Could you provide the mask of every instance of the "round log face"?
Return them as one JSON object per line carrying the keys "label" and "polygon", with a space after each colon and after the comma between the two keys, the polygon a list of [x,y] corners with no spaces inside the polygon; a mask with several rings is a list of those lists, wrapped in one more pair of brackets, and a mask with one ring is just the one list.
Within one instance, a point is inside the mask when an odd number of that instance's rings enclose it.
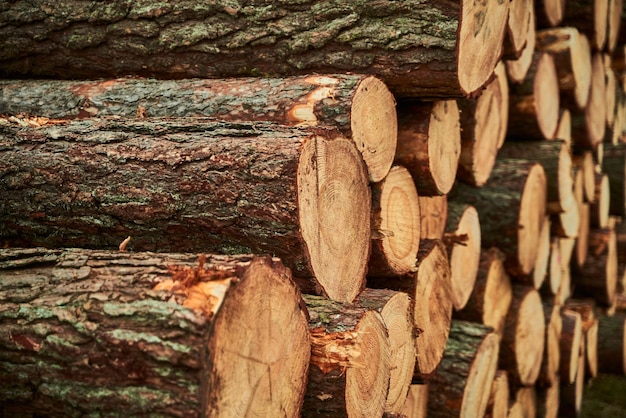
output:
{"label": "round log face", "polygon": [[466,304],[471,295],[477,275],[480,260],[481,238],[480,223],[477,211],[473,206],[467,206],[460,217],[456,230],[444,235],[447,237],[453,236],[458,237],[459,241],[448,246],[449,259],[451,272],[452,290],[453,305],[456,310],[462,309]]}
{"label": "round log face", "polygon": [[550,257],[550,243],[551,245],[550,237],[551,223],[549,218],[547,215],[538,237],[538,244],[537,257],[532,275],[532,284],[535,289],[540,289],[546,278],[548,272],[548,268]]}
{"label": "round log face", "polygon": [[594,53],[592,57],[591,78],[591,83],[588,102],[585,107],[585,124],[587,131],[587,142],[578,144],[580,145],[594,148],[603,141],[606,127],[606,93],[604,64],[601,53]]}
{"label": "round log face", "polygon": [[532,1],[528,0],[515,0],[511,2],[508,19],[507,20],[507,32],[505,40],[505,44],[509,47],[505,52],[516,57],[520,55],[522,51],[526,46],[531,18],[534,18],[533,13],[534,6]]}
{"label": "round log face", "polygon": [[[519,84],[523,82],[527,74],[532,63],[536,45],[535,28],[531,28],[530,32],[534,35],[529,37],[526,42],[526,46],[522,51],[521,55],[516,60],[506,60],[506,72],[511,83]],[[534,11],[531,17],[530,25],[535,26]]]}
{"label": "round log face", "polygon": [[459,110],[455,100],[445,100],[443,101],[437,101],[433,107],[430,117],[429,130],[428,134],[429,140],[429,150],[428,157],[430,170],[433,174],[433,179],[439,194],[445,194],[449,192],[455,181],[461,149],[461,136],[459,116]]}
{"label": "round log face", "polygon": [[554,59],[549,53],[541,53],[538,61],[533,84],[533,89],[535,100],[537,122],[541,132],[545,138],[549,139],[554,138],[558,124],[559,118],[559,92],[558,79]]}
{"label": "round log face", "polygon": [[484,302],[483,323],[494,328],[494,329],[501,338],[507,313],[511,303],[512,297],[512,291],[510,279],[503,265],[501,255],[492,261],[488,270]]}
{"label": "round log face", "polygon": [[570,45],[571,62],[571,66],[574,82],[573,88],[574,90],[574,97],[577,105],[580,109],[584,109],[589,99],[592,73],[591,54],[591,48],[588,37],[582,34],[578,34],[574,38]]}
{"label": "round log face", "polygon": [[479,417],[484,415],[489,400],[490,390],[497,368],[497,360],[499,348],[499,339],[496,333],[491,333],[485,337],[477,351],[481,355],[476,355],[476,361],[472,363],[468,376],[464,392],[460,416],[469,418],[474,417]]}
{"label": "round log face", "polygon": [[543,310],[541,306],[541,299],[538,291],[529,291],[520,303],[518,310],[518,321],[515,328],[515,356],[518,361],[519,382],[524,385],[531,385],[535,383],[539,374],[541,365],[541,360],[543,355],[545,340],[545,320]]}
{"label": "round log face", "polygon": [[531,272],[534,267],[538,252],[537,239],[540,235],[545,218],[546,210],[546,179],[544,170],[540,164],[535,164],[529,171],[522,195],[519,213],[518,248],[518,259],[522,272],[527,274]]}

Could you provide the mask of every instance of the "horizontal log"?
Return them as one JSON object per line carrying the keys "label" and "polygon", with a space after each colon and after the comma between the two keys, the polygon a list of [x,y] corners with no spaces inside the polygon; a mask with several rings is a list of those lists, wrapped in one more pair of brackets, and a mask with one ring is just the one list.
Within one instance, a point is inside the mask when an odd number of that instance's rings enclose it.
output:
{"label": "horizontal log", "polygon": [[508,414],[508,408],[510,393],[510,389],[506,371],[502,370],[497,370],[491,387],[491,391],[485,414],[485,418],[507,418]]}
{"label": "horizontal log", "polygon": [[613,316],[599,315],[598,318],[598,370],[602,373],[608,373],[620,375],[626,375],[626,319],[623,312]]}
{"label": "horizontal log", "polygon": [[589,149],[594,150],[603,142],[606,130],[606,94],[604,62],[601,53],[597,52],[592,54],[591,59],[591,77],[589,91],[589,96],[586,104],[580,109],[572,108],[572,141],[573,145],[582,149]]}
{"label": "horizontal log", "polygon": [[429,391],[429,386],[427,382],[423,383],[411,384],[405,404],[402,413],[405,416],[413,418],[427,418],[427,410]]}

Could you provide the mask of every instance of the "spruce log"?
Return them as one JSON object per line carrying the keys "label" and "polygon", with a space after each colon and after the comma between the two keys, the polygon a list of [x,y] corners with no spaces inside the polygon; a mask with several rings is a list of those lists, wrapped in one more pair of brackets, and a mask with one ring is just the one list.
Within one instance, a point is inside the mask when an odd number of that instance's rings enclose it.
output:
{"label": "spruce log", "polygon": [[572,109],[576,107],[580,109],[584,108],[588,101],[591,79],[591,52],[588,38],[580,33],[575,27],[557,27],[537,31],[537,43],[536,48],[541,51],[549,52],[554,56],[558,77],[561,96],[561,103],[566,107]]}
{"label": "spruce log", "polygon": [[354,299],[363,286],[370,245],[370,191],[364,164],[353,142],[342,137],[335,131],[312,128],[287,127],[265,123],[221,123],[199,118],[167,119],[89,119],[38,128],[22,128],[11,125],[0,126],[4,135],[0,152],[1,193],[4,205],[0,207],[0,218],[3,224],[0,239],[5,244],[111,248],[130,235],[135,249],[166,251],[195,251],[268,253],[281,257],[297,277],[314,277],[317,288],[334,299],[349,301]]}
{"label": "spruce log", "polygon": [[584,339],[581,345],[580,350],[576,357],[578,363],[575,381],[572,383],[563,384],[560,389],[559,416],[562,417],[578,417],[580,414],[584,389],[585,373],[584,361],[585,353]]}
{"label": "spruce log", "polygon": [[395,159],[395,164],[406,167],[413,176],[418,194],[427,196],[442,195],[448,193],[455,181],[461,150],[461,142],[459,118],[459,111],[456,100],[441,100],[432,102],[407,102],[398,104],[398,140]]}
{"label": "spruce log", "polygon": [[532,272],[537,256],[538,238],[546,213],[546,179],[544,170],[540,164],[521,160],[497,159],[488,182],[481,189],[457,182],[448,196],[449,200],[470,204],[477,209],[480,219],[489,220],[481,223],[481,241],[483,248],[498,247],[506,254],[505,266],[510,274],[515,277],[525,277]]}
{"label": "spruce log", "polygon": [[311,364],[309,371],[306,392],[302,409],[304,416],[343,417],[347,416],[364,417],[382,416],[384,409],[389,387],[391,364],[390,356],[391,352],[388,333],[381,315],[375,310],[355,305],[332,301],[321,296],[303,295],[310,316],[309,323],[311,343]]}
{"label": "spruce log", "polygon": [[566,5],[566,0],[538,0],[535,4],[535,10],[537,18],[537,23],[538,27],[542,28],[555,27],[560,25],[562,21],[564,12]]}
{"label": "spruce log", "polygon": [[561,312],[562,320],[562,327],[561,336],[559,341],[560,349],[560,361],[559,370],[561,382],[566,385],[573,384],[576,379],[579,361],[579,354],[581,350],[581,346],[584,342],[582,331],[582,322],[580,314],[574,311],[564,310]]}
{"label": "spruce log", "polygon": [[616,234],[614,230],[606,228],[590,230],[589,239],[589,251],[590,255],[581,267],[574,265],[572,272],[572,276],[574,287],[574,295],[581,297],[592,297],[600,305],[606,307],[612,306],[615,302],[617,287],[617,279],[618,267]]}
{"label": "spruce log", "polygon": [[416,357],[415,335],[410,297],[406,293],[385,289],[376,289],[366,288],[359,295],[355,302],[357,306],[375,310],[380,313],[388,333],[390,346],[390,382],[384,410],[387,415],[399,414],[405,402],[410,384],[412,380]]}
{"label": "spruce log", "polygon": [[507,371],[510,382],[515,385],[534,385],[539,375],[546,336],[544,313],[539,292],[530,286],[514,285],[512,302],[506,317],[503,335],[500,347],[499,367]]}
{"label": "spruce log", "polygon": [[537,387],[537,418],[558,418],[558,412],[560,397],[560,389],[558,371],[552,379],[557,383],[547,387]]}
{"label": "spruce log", "polygon": [[163,416],[235,416],[265,414],[276,416],[298,416],[302,405],[310,353],[307,322],[299,292],[286,268],[278,260],[267,257],[94,251],[81,249],[51,250],[33,248],[1,250],[0,255],[0,299],[3,329],[0,339],[0,407],[9,416],[83,416],[87,415],[128,416],[154,415]]}
{"label": "spruce log", "polygon": [[440,363],[450,331],[450,326],[453,306],[452,301],[451,277],[448,258],[445,247],[440,240],[422,240],[417,257],[417,271],[403,276],[384,278],[368,278],[368,286],[376,288],[387,288],[407,292],[413,303],[413,319],[416,330],[416,346],[417,356],[416,360],[414,378],[419,379],[428,379]]}
{"label": "spruce log", "polygon": [[479,265],[481,248],[481,234],[480,223],[477,211],[473,206],[455,202],[451,202],[448,206],[448,220],[443,239],[447,250],[450,265],[452,289],[453,308],[458,311],[465,307],[475,285]]}
{"label": "spruce log", "polygon": [[421,222],[421,230],[420,237],[426,239],[442,239],[447,222],[448,212],[448,206],[447,195],[443,195],[439,196],[419,196],[419,202]]}
{"label": "spruce log", "polygon": [[407,398],[401,414],[409,418],[427,418],[427,412],[429,392],[429,385],[426,381],[425,383],[418,383],[410,385]]}
{"label": "spruce log", "polygon": [[498,338],[491,327],[471,322],[454,320],[451,325],[451,331],[441,363],[436,372],[429,382],[430,390],[428,406],[428,417],[479,417],[484,415],[490,395],[492,383],[497,369],[498,345]]}
{"label": "spruce log", "polygon": [[599,315],[598,319],[599,323],[598,328],[598,368],[600,373],[608,373],[620,375],[626,375],[626,319],[623,313],[612,316]]}
{"label": "spruce log", "polygon": [[617,216],[626,217],[626,154],[624,144],[615,145],[605,144],[604,149],[604,153],[602,169],[608,176],[609,180],[610,198],[610,203],[609,214]]}
{"label": "spruce log", "polygon": [[27,114],[57,119],[112,116],[133,118],[139,114],[149,117],[178,117],[199,116],[212,117],[227,121],[267,121],[291,125],[328,126],[336,127],[345,136],[353,139],[366,162],[370,180],[374,182],[382,180],[391,167],[397,140],[397,123],[394,98],[384,83],[372,76],[335,74],[280,78],[244,78],[165,80],[127,78],[123,79],[87,81],[35,80],[0,80],[0,114]]}
{"label": "spruce log", "polygon": [[513,60],[509,59],[505,61],[506,65],[506,70],[509,82],[516,84],[522,83],[526,77],[532,62],[535,54],[536,38],[535,7],[531,8],[530,25],[527,35],[526,44],[518,58]]}
{"label": "spruce log", "polygon": [[555,303],[543,301],[543,307],[546,329],[545,346],[541,363],[541,367],[537,383],[538,386],[543,387],[558,386],[560,382],[559,375],[560,353],[560,340],[562,329],[562,319],[559,305]]}
{"label": "spruce log", "polygon": [[572,108],[572,143],[578,148],[595,150],[600,143],[604,140],[606,129],[606,95],[604,63],[601,53],[595,52],[591,58],[591,80],[588,100],[583,109]]}
{"label": "spruce log", "polygon": [[507,137],[525,140],[534,139],[538,140],[553,139],[557,129],[559,114],[559,87],[554,58],[548,52],[536,51],[532,58],[532,62],[523,83],[511,85]]}
{"label": "spruce log", "polygon": [[542,141],[529,141],[517,142],[507,141],[498,153],[498,158],[505,158],[520,159],[540,162],[546,172],[547,188],[547,212],[551,214],[561,213],[570,209],[576,203],[573,191],[574,183],[572,172],[572,160],[569,146],[563,141]]}
{"label": "spruce log", "polygon": [[461,99],[457,100],[460,111],[461,145],[457,177],[463,181],[481,187],[488,179],[495,162],[496,156],[505,139],[508,122],[509,106],[509,88],[504,64],[501,62],[495,67],[493,80],[488,83],[478,99]]}
{"label": "spruce log", "polygon": [[563,19],[563,26],[574,26],[589,38],[592,48],[599,51],[603,50],[606,43],[607,25],[610,0],[568,0]]}
{"label": "spruce log", "polygon": [[371,219],[372,237],[372,248],[369,260],[368,274],[381,277],[405,274],[415,269],[416,255],[419,248],[420,236],[420,211],[418,195],[411,175],[403,166],[393,166],[383,181],[372,184],[372,215]]}
{"label": "spruce log", "polygon": [[509,397],[510,391],[506,370],[497,370],[492,384],[490,396],[486,407],[485,418],[507,418]]}
{"label": "spruce log", "polygon": [[481,323],[492,327],[501,339],[503,332],[506,318],[512,299],[512,291],[510,279],[503,266],[504,255],[496,247],[481,250],[477,277],[470,297],[466,305],[462,310],[455,312],[455,318]]}
{"label": "spruce log", "polygon": [[424,3],[416,1],[378,4],[348,2],[301,2],[294,4],[275,1],[242,6],[217,4],[198,8],[195,2],[169,4],[151,0],[137,5],[117,0],[103,5],[78,7],[62,2],[51,8],[43,1],[5,6],[1,20],[0,76],[4,78],[92,78],[134,75],[162,78],[226,77],[292,75],[353,71],[380,76],[397,96],[465,96],[479,90],[489,78],[501,54],[509,2],[477,3],[470,1]]}
{"label": "spruce log", "polygon": [[607,228],[609,220],[611,195],[610,197],[610,181],[607,173],[595,173],[595,187],[594,202],[590,204],[590,227],[595,228]]}

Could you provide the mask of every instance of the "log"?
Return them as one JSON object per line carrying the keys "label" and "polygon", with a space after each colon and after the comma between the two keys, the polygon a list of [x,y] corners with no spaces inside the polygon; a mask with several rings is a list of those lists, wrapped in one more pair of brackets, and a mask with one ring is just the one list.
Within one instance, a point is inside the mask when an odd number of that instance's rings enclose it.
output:
{"label": "log", "polygon": [[479,265],[481,248],[481,232],[480,223],[477,211],[473,206],[450,201],[448,208],[448,220],[443,239],[447,250],[451,274],[453,308],[458,311],[465,307],[475,285]]}
{"label": "log", "polygon": [[[518,410],[519,415],[512,414],[518,416],[522,418],[533,418],[537,416],[536,409],[537,411],[537,397],[535,388],[532,386],[527,387],[520,387],[515,390],[512,400],[511,410]],[[510,413],[508,417],[512,417]]]}
{"label": "log", "polygon": [[550,215],[564,212],[570,209],[576,203],[573,191],[574,183],[572,172],[572,160],[569,146],[563,141],[547,141],[529,141],[517,142],[507,141],[499,152],[497,157],[537,161],[542,165],[546,174],[547,186],[547,211]]}
{"label": "log", "polygon": [[537,256],[532,273],[529,277],[523,279],[519,279],[516,281],[532,285],[535,289],[540,290],[547,276],[550,257],[550,246],[551,242],[550,237],[551,225],[549,216],[546,216],[539,234],[538,241]]}
{"label": "log", "polygon": [[58,250],[13,248],[0,251],[0,294],[3,330],[0,340],[0,368],[3,378],[0,384],[0,402],[5,414],[13,416],[157,415],[162,416],[239,416],[243,413],[298,416],[302,405],[310,353],[307,322],[299,292],[289,273],[279,260],[267,257],[104,251],[78,249]]}
{"label": "log", "polygon": [[481,95],[476,99],[461,99],[457,100],[460,111],[461,144],[457,177],[464,182],[478,186],[482,186],[488,179],[495,161],[498,150],[502,145],[505,139],[508,122],[509,90],[504,64],[501,62],[495,67],[493,80],[487,84]]}
{"label": "log", "polygon": [[510,382],[513,386],[522,385],[534,385],[539,375],[546,336],[544,314],[539,293],[532,286],[513,285],[513,299],[505,320],[503,336],[500,346],[499,367],[507,371]]}
{"label": "log", "polygon": [[[575,194],[579,202],[593,203],[595,196],[595,165],[593,153],[589,150],[577,150],[572,156],[572,161],[576,171],[574,175],[575,182],[580,182],[580,184],[575,184]],[[582,171],[579,175],[577,171]]]}
{"label": "log", "polygon": [[576,264],[572,270],[572,275],[573,283],[575,287],[573,294],[579,297],[592,297],[598,305],[609,307],[615,303],[617,284],[617,275],[618,267],[616,234],[614,229],[595,229],[590,231],[589,238],[589,251],[591,256],[587,258],[583,266],[577,268]]}
{"label": "log", "polygon": [[502,370],[497,370],[491,387],[491,391],[487,405],[485,414],[485,418],[507,418],[509,395],[510,391],[506,371]]}
{"label": "log", "polygon": [[467,303],[463,309],[454,313],[455,318],[484,324],[493,328],[497,335],[501,338],[504,330],[505,320],[512,298],[512,291],[510,279],[503,266],[504,256],[496,247],[481,251],[478,271],[473,290]]}
{"label": "log", "polygon": [[550,215],[551,227],[551,234],[556,237],[565,239],[568,238],[572,239],[578,236],[581,221],[580,204],[576,203],[563,212]]}
{"label": "log", "polygon": [[506,34],[504,38],[503,53],[503,58],[508,58],[515,59],[519,57],[526,46],[526,42],[529,37],[528,32],[530,30],[531,20],[535,20],[534,13],[534,6],[532,0],[512,0],[510,5],[506,28]]}
{"label": "log", "polygon": [[409,418],[426,418],[427,416],[428,399],[429,393],[429,387],[428,383],[418,383],[410,385],[407,398],[401,414]]}
{"label": "log", "polygon": [[557,294],[560,286],[563,269],[561,247],[561,238],[552,235],[550,242],[550,251],[549,255],[547,279],[543,283],[540,289],[542,296],[551,297]]}
{"label": "log", "polygon": [[[615,121],[616,109],[616,103],[618,100],[618,94],[617,79],[611,63],[612,57],[604,52],[603,57],[605,73],[605,78],[606,122],[607,133],[609,133]],[[605,143],[607,138],[607,134],[605,134]],[[617,143],[618,139],[617,137],[614,142]]]}
{"label": "log", "polygon": [[401,275],[410,272],[415,268],[417,252],[419,248],[420,236],[420,211],[418,195],[411,174],[403,167],[395,165],[381,182],[372,184],[372,212],[371,221],[372,235],[371,254],[369,260],[368,274],[382,277],[387,276]]}
{"label": "log", "polygon": [[564,141],[567,145],[571,147],[572,138],[571,127],[572,124],[571,119],[571,112],[567,109],[562,108],[560,111],[559,121],[556,132],[554,136],[554,139],[560,140]]}
{"label": "log", "polygon": [[536,51],[529,69],[523,82],[519,84],[512,84],[509,96],[509,116],[507,137],[512,139],[525,140],[533,139],[540,140],[554,138],[558,124],[559,112],[559,87],[554,58],[547,52]]}
{"label": "log", "polygon": [[542,166],[537,163],[505,159],[497,159],[488,183],[480,189],[457,182],[448,196],[449,201],[456,201],[473,205],[478,211],[479,217],[490,221],[481,223],[481,241],[483,248],[498,247],[506,254],[505,266],[510,274],[515,277],[525,277],[532,272],[537,256],[538,238],[546,213],[546,177]]}
{"label": "log", "polygon": [[330,300],[320,296],[302,295],[310,315],[309,324],[311,343],[311,366],[309,370],[307,386],[302,409],[304,416],[338,417],[343,416],[383,416],[390,381],[391,359],[391,349],[386,327],[380,314],[375,310]]}
{"label": "log", "polygon": [[626,319],[623,313],[612,316],[600,315],[598,318],[598,344],[597,348],[598,360],[598,369],[600,373],[607,373],[621,375],[626,375]]}
{"label": "log", "polygon": [[[424,3],[415,1],[399,4],[324,3],[310,2],[291,4],[276,2],[262,3],[263,7],[219,5],[196,7],[195,3],[165,4],[150,0],[140,6],[118,1],[95,7],[73,7],[63,2],[51,8],[40,2],[24,5],[13,4],[6,7],[0,24],[4,47],[0,51],[0,78],[92,78],[134,75],[162,78],[195,78],[298,75],[352,71],[378,76],[389,85],[396,96],[465,96],[479,90],[489,78],[501,54],[509,3],[475,4],[471,1]],[[42,23],[43,16],[55,25]]]}
{"label": "log", "polygon": [[[559,341],[560,349],[560,361],[559,370],[561,382],[566,385],[570,385],[575,383],[579,364],[579,354],[581,351],[581,346],[584,342],[582,331],[582,322],[580,314],[574,311],[563,310],[561,313],[562,317],[562,327],[561,336]],[[584,362],[582,367],[584,368]]]}
{"label": "log", "polygon": [[595,0],[591,1],[585,0],[568,0],[563,19],[563,25],[575,27],[587,36],[590,40],[591,45],[593,49],[600,51],[604,49],[606,43],[607,25],[607,19],[609,8],[609,0]]}
{"label": "log", "polygon": [[588,101],[591,79],[591,53],[589,40],[574,27],[557,27],[537,31],[536,50],[548,52],[553,55],[559,81],[560,97],[561,104],[570,109],[576,107],[580,109],[584,108]]}
{"label": "log", "polygon": [[447,195],[442,195],[440,196],[419,196],[420,218],[421,232],[420,237],[426,239],[437,239],[442,240],[447,222],[448,212],[448,208]]}
{"label": "log", "polygon": [[595,228],[607,228],[609,220],[611,195],[610,197],[610,188],[609,175],[606,173],[596,173],[595,175],[594,202],[590,204],[590,227]]}
{"label": "log", "polygon": [[604,65],[601,53],[593,53],[591,60],[591,81],[588,100],[584,108],[580,109],[572,108],[572,143],[578,148],[595,150],[600,143],[604,140],[606,129],[606,94]]}
{"label": "log", "polygon": [[413,319],[416,330],[416,347],[417,355],[415,367],[414,378],[428,380],[439,364],[443,355],[450,330],[452,311],[451,278],[449,264],[445,247],[440,240],[422,240],[417,257],[417,271],[403,276],[384,278],[368,277],[368,287],[377,288],[386,288],[407,292],[413,303]]}
{"label": "log", "polygon": [[507,74],[509,82],[517,84],[522,83],[526,77],[532,62],[535,54],[536,38],[535,8],[533,6],[530,11],[531,12],[530,21],[530,26],[527,32],[526,46],[523,49],[520,56],[516,59],[509,59],[505,60]]}
{"label": "log", "polygon": [[[537,387],[537,418],[558,418],[558,413],[560,397],[560,384],[556,383],[548,387]],[[559,377],[558,372],[553,378],[554,381],[559,382]]]}
{"label": "log", "polygon": [[575,241],[574,252],[574,256],[572,257],[570,265],[574,271],[580,271],[585,265],[588,259],[589,239],[590,230],[589,223],[590,211],[589,204],[585,203],[580,205],[579,209],[580,213],[580,221],[578,233]]}
{"label": "log", "polygon": [[570,298],[572,294],[572,288],[570,266],[565,266],[562,272],[562,276],[561,283],[559,290],[555,298],[556,304],[563,305],[566,301],[566,300]]}
{"label": "log", "polygon": [[353,142],[341,137],[337,132],[315,128],[287,127],[265,123],[222,123],[199,118],[155,119],[89,119],[48,126],[37,129],[3,125],[0,175],[3,187],[9,191],[0,210],[0,218],[4,225],[0,240],[6,245],[62,247],[66,246],[108,248],[117,247],[124,237],[133,236],[132,249],[172,251],[252,252],[278,255],[297,277],[314,278],[317,289],[338,300],[351,301],[363,287],[370,245],[370,191],[364,164]]}
{"label": "log", "polygon": [[306,76],[281,78],[247,78],[164,80],[130,78],[109,80],[81,81],[44,80],[0,80],[0,114],[27,114],[57,119],[111,116],[135,117],[139,112],[148,117],[173,117],[204,116],[229,121],[268,121],[292,125],[329,126],[338,128],[346,137],[353,138],[366,163],[371,181],[381,181],[391,166],[397,142],[397,124],[394,97],[383,83],[373,76],[345,75]]}
{"label": "log", "polygon": [[605,48],[608,53],[614,53],[617,46],[621,27],[621,17],[623,13],[623,0],[608,0],[608,11],[607,15],[608,17],[607,24],[606,43]]}
{"label": "log", "polygon": [[490,395],[492,383],[496,374],[498,351],[498,338],[491,327],[471,322],[453,320],[451,326],[451,331],[442,361],[436,372],[429,381],[430,389],[428,408],[428,417],[478,417],[484,415]]}
{"label": "log", "polygon": [[584,340],[576,357],[578,362],[575,382],[567,384],[563,384],[560,389],[559,416],[566,417],[578,417],[580,414],[584,389],[585,373],[584,361],[585,353]]}
{"label": "log", "polygon": [[558,386],[560,382],[559,375],[560,353],[560,340],[562,329],[562,320],[560,306],[555,303],[543,301],[543,308],[545,320],[545,326],[546,332],[544,349],[540,371],[537,381],[537,386],[544,388],[552,386]]}
{"label": "log", "polygon": [[608,174],[610,194],[610,201],[609,214],[622,217],[626,217],[626,155],[623,144],[615,145],[605,144],[604,149],[604,155],[602,167],[603,172]]}
{"label": "log", "polygon": [[535,4],[535,10],[537,18],[537,25],[540,29],[559,26],[562,21],[564,12],[566,5],[566,0],[538,0]]}
{"label": "log", "polygon": [[395,158],[395,164],[406,167],[413,176],[418,194],[428,196],[447,194],[455,182],[461,147],[460,140],[459,110],[455,100],[440,100],[432,102],[407,102],[398,104],[398,141]]}
{"label": "log", "polygon": [[595,313],[595,301],[592,299],[570,299],[564,304],[564,309],[571,311],[578,312],[581,316],[581,323],[583,335],[585,342],[585,375],[588,380],[597,377],[598,368],[597,347],[597,340],[598,322]]}

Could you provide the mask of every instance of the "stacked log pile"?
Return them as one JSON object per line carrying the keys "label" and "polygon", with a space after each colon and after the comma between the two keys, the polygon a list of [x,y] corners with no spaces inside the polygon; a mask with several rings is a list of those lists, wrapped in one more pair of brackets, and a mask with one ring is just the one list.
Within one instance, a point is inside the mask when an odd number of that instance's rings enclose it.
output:
{"label": "stacked log pile", "polygon": [[626,33],[622,1],[350,2],[245,3],[147,2],[66,3],[9,2],[0,7],[0,323],[0,416],[157,415],[161,416],[538,417],[578,416],[585,385],[600,373],[626,374],[626,138]]}

